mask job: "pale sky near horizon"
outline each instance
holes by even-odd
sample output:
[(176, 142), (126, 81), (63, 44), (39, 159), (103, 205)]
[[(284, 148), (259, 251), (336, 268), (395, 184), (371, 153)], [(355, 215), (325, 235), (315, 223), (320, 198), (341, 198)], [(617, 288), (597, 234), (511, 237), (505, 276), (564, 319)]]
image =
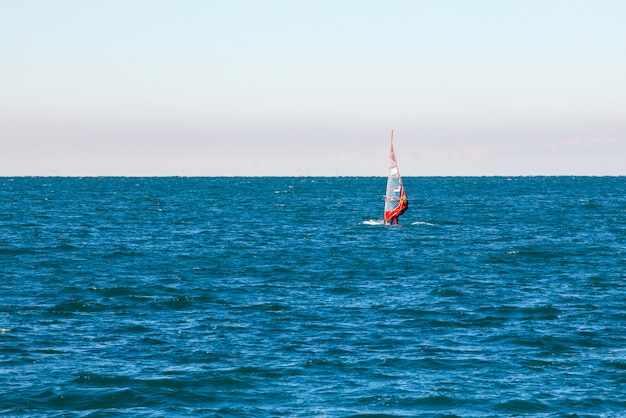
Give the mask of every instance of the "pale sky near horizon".
[(626, 1), (616, 0), (474, 0), (411, 1), (323, 0), (204, 1), (122, 0), (0, 0), (0, 175), (322, 175), (387, 175), (389, 133), (392, 128), (399, 167), (404, 176), (475, 175), (626, 175)]

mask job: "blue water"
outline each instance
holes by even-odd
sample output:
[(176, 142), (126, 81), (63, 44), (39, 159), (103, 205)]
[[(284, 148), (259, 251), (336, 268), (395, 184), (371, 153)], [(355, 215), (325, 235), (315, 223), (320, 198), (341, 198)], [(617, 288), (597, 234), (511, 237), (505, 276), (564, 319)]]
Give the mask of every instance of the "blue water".
[(0, 414), (4, 416), (93, 417), (128, 416), (234, 416), (369, 417), (623, 416), (626, 410), (626, 177), (405, 178), (411, 208), (395, 227), (376, 224), (382, 216), (385, 178), (365, 178), (0, 178)]

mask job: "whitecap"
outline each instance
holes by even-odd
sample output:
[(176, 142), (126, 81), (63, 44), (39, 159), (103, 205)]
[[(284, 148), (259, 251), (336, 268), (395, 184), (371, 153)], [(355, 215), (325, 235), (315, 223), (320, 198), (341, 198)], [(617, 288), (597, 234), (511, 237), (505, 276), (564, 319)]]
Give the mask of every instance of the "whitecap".
[(367, 221), (362, 222), (364, 223), (362, 224), (369, 225), (384, 225), (384, 221), (382, 220), (375, 220), (371, 219)]
[(429, 222), (419, 221), (418, 222), (414, 222), (410, 225), (422, 225), (431, 226), (435, 226), (435, 224)]

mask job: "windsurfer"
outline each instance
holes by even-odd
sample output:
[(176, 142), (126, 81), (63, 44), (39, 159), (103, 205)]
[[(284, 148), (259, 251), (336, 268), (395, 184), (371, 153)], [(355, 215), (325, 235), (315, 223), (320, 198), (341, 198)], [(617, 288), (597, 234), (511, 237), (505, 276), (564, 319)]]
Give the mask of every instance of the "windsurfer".
[(384, 224), (399, 224), (398, 219), (408, 208), (408, 202), (401, 177), (398, 168), (393, 146), (393, 132), (392, 130), (390, 140), (390, 149), (389, 172), (387, 180), (387, 184), (385, 197), (384, 218)]
[(409, 202), (407, 199), (403, 199), (401, 203), (401, 208), (400, 212), (398, 216), (403, 214), (407, 209), (408, 211), (409, 206)]

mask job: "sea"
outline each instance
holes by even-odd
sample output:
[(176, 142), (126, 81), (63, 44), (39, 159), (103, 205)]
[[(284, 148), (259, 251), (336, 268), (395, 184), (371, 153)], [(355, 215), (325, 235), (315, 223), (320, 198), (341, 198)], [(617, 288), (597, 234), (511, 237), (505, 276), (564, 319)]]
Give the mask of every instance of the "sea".
[(386, 177), (0, 177), (0, 415), (22, 417), (614, 417), (626, 416), (626, 177), (558, 177), (408, 177), (404, 180), (410, 207), (395, 226), (382, 225)]

